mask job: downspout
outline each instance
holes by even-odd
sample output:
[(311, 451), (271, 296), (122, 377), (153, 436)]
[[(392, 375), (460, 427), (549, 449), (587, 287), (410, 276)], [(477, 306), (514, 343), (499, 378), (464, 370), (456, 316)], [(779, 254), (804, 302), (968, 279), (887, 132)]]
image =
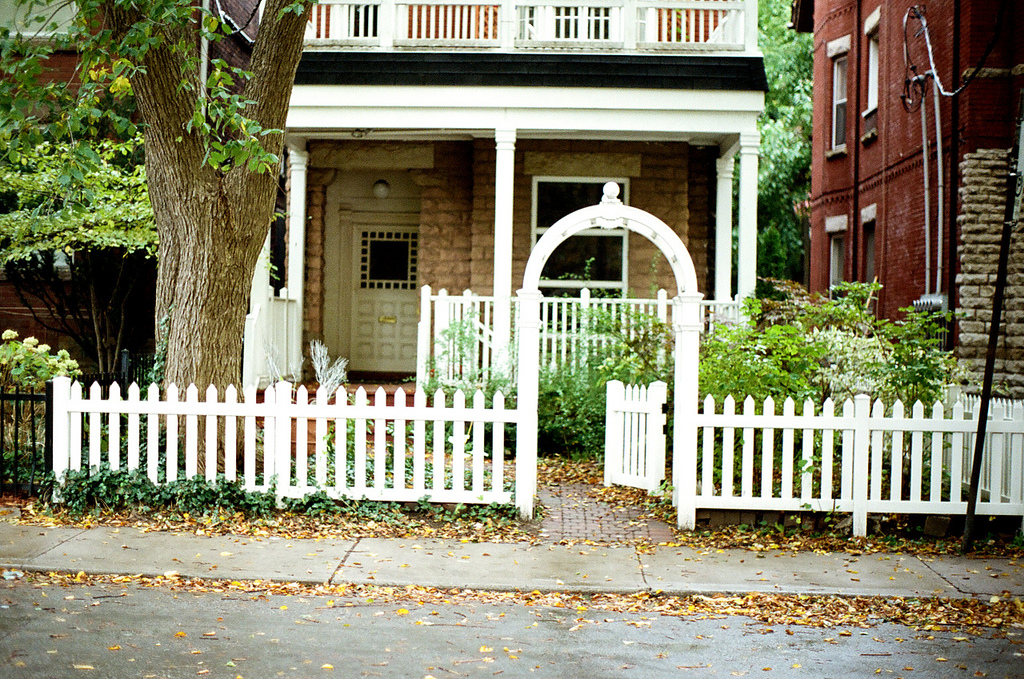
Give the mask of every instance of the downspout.
[(937, 193), (936, 226), (937, 230), (936, 243), (936, 258), (935, 295), (941, 295), (943, 269), (943, 262), (942, 258), (943, 248), (944, 186), (944, 171), (942, 147), (943, 143), (940, 106), (940, 95), (937, 87), (933, 87), (936, 136)]
[(859, 280), (860, 276), (859, 263), (859, 250), (861, 239), (860, 200), (860, 159), (862, 111), (861, 86), (863, 39), (863, 20), (862, 3), (857, 2), (856, 7), (855, 29), (856, 33), (855, 65), (856, 83), (855, 92), (854, 113), (851, 117), (854, 121), (853, 148), (852, 161), (853, 165), (852, 188), (852, 213), (854, 226), (851, 230), (852, 237), (850, 246), (851, 260), (851, 280)]
[(930, 218), (930, 180), (929, 151), (927, 120), (927, 107), (924, 103), (924, 89), (927, 85), (927, 77), (919, 76), (922, 87), (922, 98), (920, 104), (922, 144), (923, 182), (924, 222), (925, 275), (924, 286), (922, 296), (928, 295), (932, 285), (931, 267)]
[[(948, 204), (949, 222), (947, 256), (948, 260), (946, 270), (947, 309), (955, 314), (958, 298), (956, 283), (958, 249), (957, 234), (957, 205), (959, 150), (959, 117), (959, 95), (952, 97), (951, 108), (951, 147), (950, 152), (951, 160), (949, 190), (951, 195)], [(961, 0), (954, 0), (953, 19), (952, 72), (952, 85), (954, 93), (960, 86), (960, 16)], [(946, 350), (953, 350), (956, 324), (953, 324), (953, 329), (946, 334)]]

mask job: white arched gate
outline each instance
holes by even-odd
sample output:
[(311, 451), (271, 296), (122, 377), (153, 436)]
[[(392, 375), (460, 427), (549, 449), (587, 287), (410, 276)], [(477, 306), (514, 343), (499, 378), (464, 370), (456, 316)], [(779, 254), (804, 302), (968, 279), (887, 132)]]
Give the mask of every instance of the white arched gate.
[(691, 530), (695, 525), (696, 461), (696, 429), (690, 416), (697, 413), (698, 389), (698, 353), (700, 328), (700, 301), (703, 295), (697, 291), (696, 274), (690, 255), (678, 235), (660, 219), (644, 211), (624, 205), (618, 198), (618, 185), (610, 181), (604, 188), (604, 197), (599, 205), (581, 209), (559, 220), (542, 236), (532, 251), (525, 270), (523, 288), (517, 292), (520, 302), (518, 376), (518, 409), (524, 416), (519, 425), (516, 465), (517, 505), (523, 515), (532, 516), (537, 477), (537, 429), (540, 311), (541, 296), (539, 282), (544, 265), (557, 246), (570, 237), (584, 230), (625, 228), (650, 240), (667, 258), (677, 283), (677, 294), (673, 299), (673, 326), (675, 338), (674, 366), (675, 400), (673, 442), (673, 501), (678, 510), (678, 526)]

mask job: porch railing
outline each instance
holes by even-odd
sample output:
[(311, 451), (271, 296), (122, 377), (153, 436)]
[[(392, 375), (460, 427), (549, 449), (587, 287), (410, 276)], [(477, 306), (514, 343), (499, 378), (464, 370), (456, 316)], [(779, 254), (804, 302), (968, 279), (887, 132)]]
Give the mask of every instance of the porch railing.
[[(430, 286), (422, 286), (418, 332), (417, 380), (424, 384), (434, 377), (443, 381), (462, 381), (486, 374), (496, 367), (511, 371), (503, 366), (494, 366), (493, 335), (494, 298), (465, 291), (460, 295), (451, 295), (443, 289), (434, 293)], [(584, 288), (576, 298), (546, 297), (541, 301), (540, 365), (549, 369), (562, 365), (579, 355), (584, 343), (604, 342), (599, 334), (589, 332), (588, 325), (595, 316), (624, 319), (637, 313), (654, 317), (665, 323), (671, 323), (672, 305), (665, 290), (659, 290), (657, 297), (648, 299), (594, 297), (589, 289)], [(741, 302), (708, 300), (701, 302), (704, 331), (712, 330), (716, 325), (738, 323), (741, 316)], [(512, 297), (513, 328), (517, 327), (518, 299)]]
[(497, 50), (586, 48), (611, 50), (756, 51), (756, 31), (749, 30), (748, 17), (757, 17), (757, 0), (528, 0), (491, 3), (444, 0), (421, 0), (412, 3), (400, 0), (321, 0), (312, 10), (306, 34), (307, 47), (420, 48), (488, 48)]

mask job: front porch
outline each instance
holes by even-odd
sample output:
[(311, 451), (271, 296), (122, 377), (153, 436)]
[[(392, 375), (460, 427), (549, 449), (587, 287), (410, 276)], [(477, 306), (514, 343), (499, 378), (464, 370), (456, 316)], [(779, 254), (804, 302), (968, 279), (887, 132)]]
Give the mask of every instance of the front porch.
[[(271, 242), (254, 278), (246, 337), (243, 383), (267, 383), (277, 376), (301, 381), (304, 346), (318, 338), (355, 370), (413, 374), (424, 359), (417, 331), (422, 314), (417, 292), (424, 286), (491, 297), (488, 343), (503, 356), (513, 338), (512, 299), (532, 247), (554, 221), (576, 209), (597, 203), (604, 182), (618, 182), (624, 202), (656, 215), (681, 237), (697, 265), (699, 291), (708, 299), (728, 304), (753, 292), (756, 278), (757, 122), (767, 84), (757, 43), (757, 0), (574, 0), (555, 3), (350, 2), (327, 0), (313, 10), (287, 121), (287, 253), (276, 291), (270, 284)], [(566, 294), (584, 286), (641, 299), (673, 285), (667, 265), (644, 239), (594, 231), (582, 234), (556, 254), (541, 278), (545, 294)], [(738, 214), (733, 215), (733, 176), (739, 174)]]

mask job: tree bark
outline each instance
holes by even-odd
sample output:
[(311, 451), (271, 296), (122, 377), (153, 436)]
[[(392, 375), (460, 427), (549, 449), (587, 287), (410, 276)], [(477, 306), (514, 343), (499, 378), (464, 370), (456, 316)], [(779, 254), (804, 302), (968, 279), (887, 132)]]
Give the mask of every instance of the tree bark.
[[(196, 24), (165, 27), (167, 40), (147, 52), (141, 69), (131, 79), (139, 109), (145, 121), (146, 161), (149, 193), (159, 236), (159, 259), (156, 306), (158, 344), (161, 322), (166, 316), (166, 381), (184, 387), (192, 383), (203, 389), (211, 383), (221, 389), (240, 380), (242, 340), (252, 276), (273, 216), (278, 180), (275, 172), (256, 173), (242, 167), (216, 169), (204, 162), (204, 139), (185, 128), (192, 116), (202, 87), (181, 88), (183, 81), (197, 84), (198, 72), (185, 71), (186, 56), (199, 59), (199, 34)], [(244, 88), (243, 97), (253, 101), (244, 114), (266, 129), (283, 129), (311, 2), (305, 2), (302, 14), (280, 12), (293, 0), (267, 0), (249, 66), (252, 76)], [(109, 5), (106, 16), (115, 33), (126, 30), (141, 17)], [(275, 133), (261, 138), (264, 149), (281, 157), (284, 135)], [(171, 48), (171, 44), (190, 44), (188, 56)]]

